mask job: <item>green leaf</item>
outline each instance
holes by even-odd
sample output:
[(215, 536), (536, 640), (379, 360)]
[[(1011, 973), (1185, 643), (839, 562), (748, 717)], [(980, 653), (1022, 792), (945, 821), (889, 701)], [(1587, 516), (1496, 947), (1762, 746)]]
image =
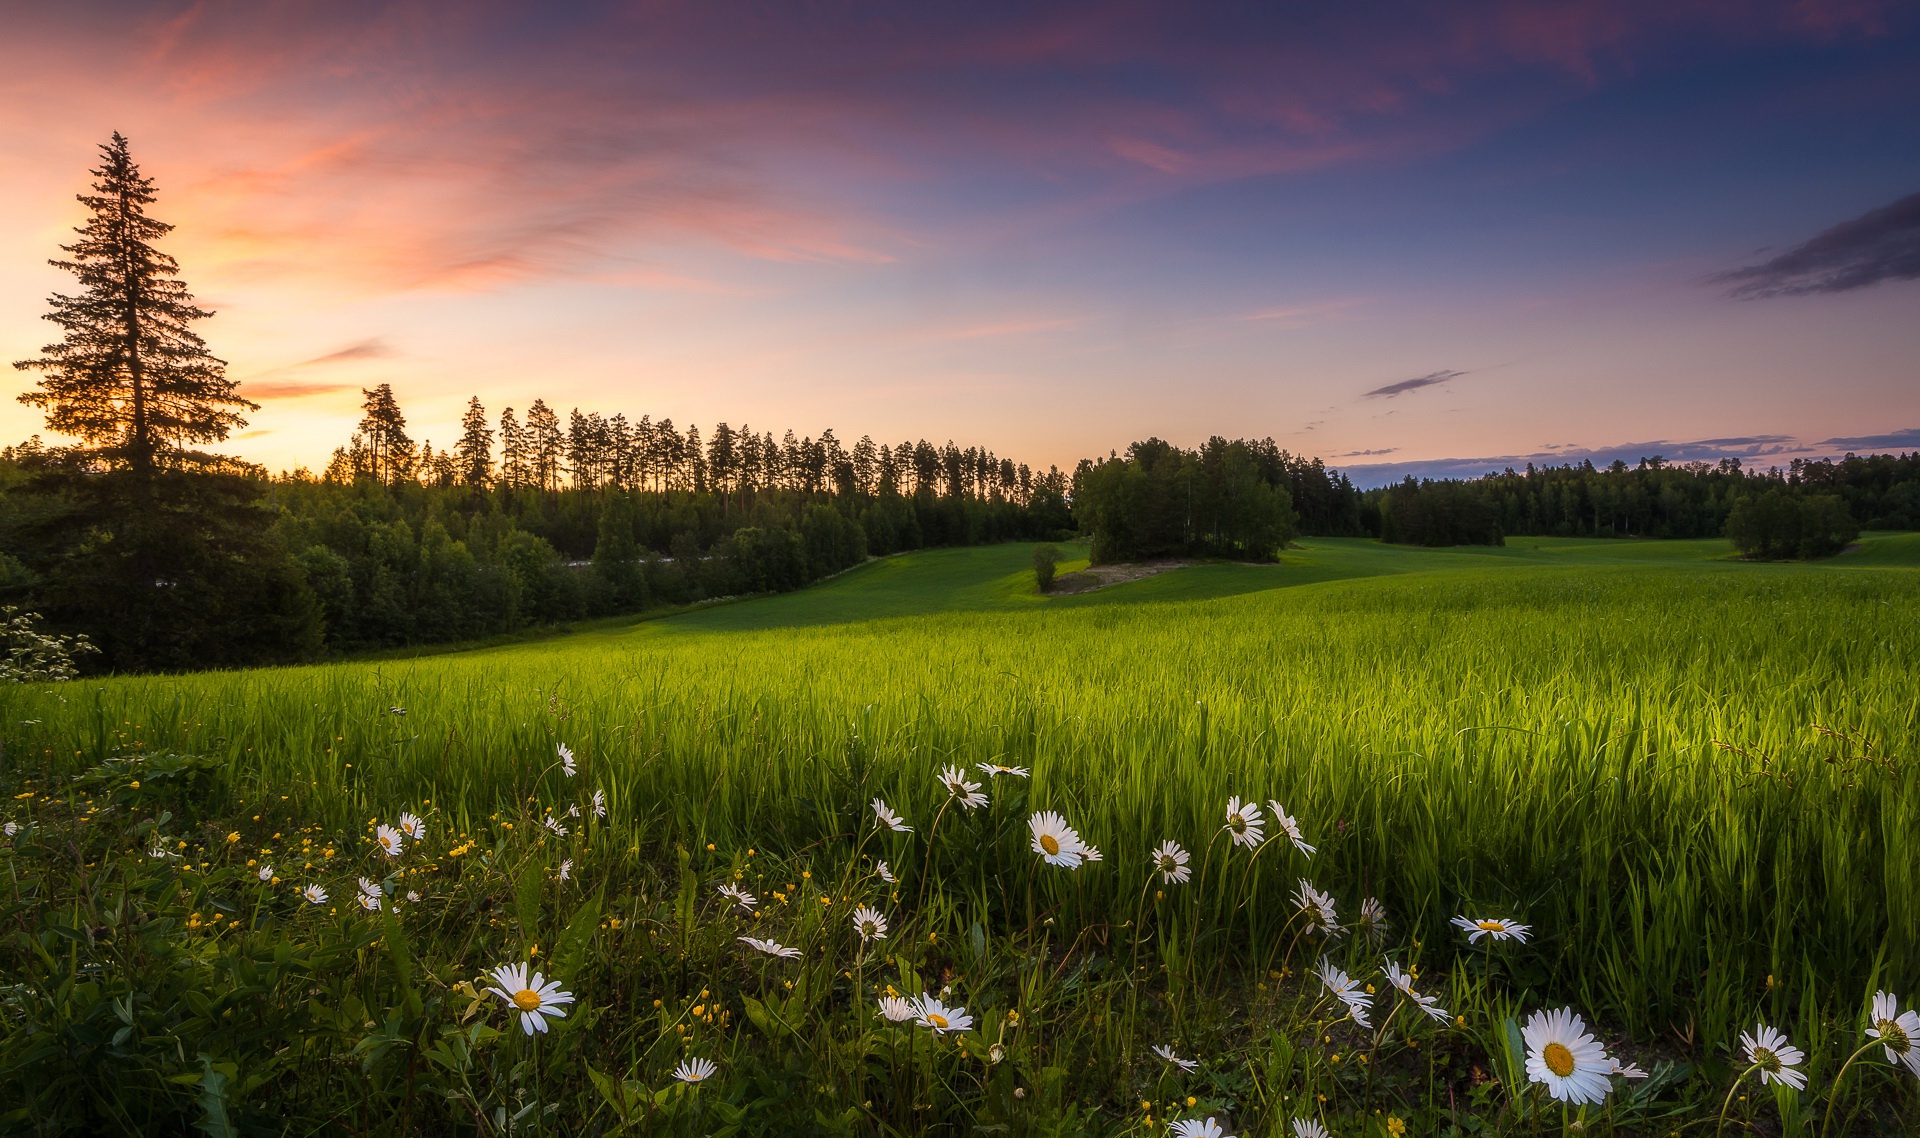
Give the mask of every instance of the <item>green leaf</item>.
[(410, 1017), (417, 1018), (422, 1014), (422, 999), (414, 983), (414, 967), (404, 931), (400, 922), (389, 906), (383, 904), (381, 911), (385, 945), (394, 964), (396, 981), (400, 988), (407, 1013)]
[(600, 1071), (588, 1064), (587, 1071), (594, 1086), (619, 1119), (623, 1127), (631, 1123), (635, 1110), (639, 1105), (627, 1084)]
[(236, 1138), (236, 1133), (227, 1113), (229, 1076), (215, 1068), (209, 1057), (202, 1054), (201, 1092), (197, 1100), (203, 1116), (195, 1125), (211, 1138)]
[(538, 859), (528, 858), (524, 864), (516, 888), (515, 904), (517, 917), (521, 926), (523, 938), (527, 943), (538, 943), (538, 932), (545, 867)]
[(597, 892), (580, 905), (556, 940), (551, 958), (556, 970), (570, 975), (577, 972), (587, 947), (598, 930), (602, 901), (601, 895)]

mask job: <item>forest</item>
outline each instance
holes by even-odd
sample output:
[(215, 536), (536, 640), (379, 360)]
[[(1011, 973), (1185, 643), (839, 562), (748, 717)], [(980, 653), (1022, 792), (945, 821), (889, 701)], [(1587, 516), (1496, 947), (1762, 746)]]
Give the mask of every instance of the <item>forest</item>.
[(1742, 554), (1763, 559), (1828, 555), (1847, 545), (1861, 529), (1904, 530), (1920, 528), (1920, 452), (1792, 461), (1788, 466), (1748, 471), (1736, 458), (1710, 463), (1669, 464), (1655, 455), (1631, 467), (1623, 462), (1512, 469), (1470, 480), (1408, 480), (1366, 492), (1364, 517), (1383, 540), (1418, 545), (1500, 544), (1505, 536), (1692, 538), (1727, 535)]

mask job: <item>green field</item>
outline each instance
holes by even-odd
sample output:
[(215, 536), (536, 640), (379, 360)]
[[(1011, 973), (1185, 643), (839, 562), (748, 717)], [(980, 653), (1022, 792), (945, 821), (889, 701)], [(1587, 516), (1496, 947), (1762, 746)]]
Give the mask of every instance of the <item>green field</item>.
[[(630, 1115), (638, 1129), (887, 1132), (1150, 1133), (1168, 1092), (1261, 1135), (1306, 1112), (1356, 1135), (1396, 1111), (1421, 1133), (1536, 1127), (1549, 1118), (1505, 1061), (1505, 1019), (1570, 1004), (1623, 1055), (1658, 1070), (1590, 1117), (1625, 1132), (1711, 1122), (1743, 1062), (1729, 1048), (1760, 1017), (1810, 1053), (1815, 1086), (1790, 1105), (1747, 1083), (1733, 1120), (1836, 1117), (1868, 1134), (1917, 1103), (1913, 1082), (1863, 1058), (1828, 1096), (1875, 989), (1920, 996), (1920, 682), (1920, 535), (1875, 535), (1830, 563), (1765, 565), (1732, 561), (1726, 543), (1516, 539), (1501, 549), (1415, 550), (1356, 540), (1307, 540), (1274, 565), (1205, 564), (1073, 597), (1035, 594), (1025, 545), (917, 552), (872, 563), (810, 589), (509, 647), (414, 659), (30, 687), (1, 693), (8, 793), (40, 839), (11, 853), (16, 931), (0, 963), (46, 999), (8, 1022), (1, 1087), (75, 1088), (74, 1063), (174, 1088), (168, 1109), (196, 1118), (212, 1063), (229, 1061), (236, 1118), (280, 1094), (406, 1105), (427, 1131), (491, 1132), (494, 1109), (539, 1103), (522, 1127), (581, 1133)], [(1348, 922), (1368, 896), (1385, 903), (1388, 952), (1421, 968), (1464, 1023), (1419, 1026), (1408, 1012), (1367, 1044), (1333, 1021), (1308, 970), (1325, 950), (1357, 972), (1379, 964), (1365, 936), (1306, 938), (1290, 896), (1301, 877), (1330, 892)], [(118, 898), (244, 914), (215, 936), (170, 926), (188, 970), (255, 1002), (139, 1025), (109, 1006), (132, 934), (86, 937)], [(297, 871), (346, 899), (368, 865), (367, 827), (411, 807), (430, 819), (422, 901), (403, 918), (329, 914), (251, 885), (240, 859), (257, 847), (290, 865), (299, 828), (341, 851)], [(460, 1059), (418, 1059), (458, 1024), (453, 984), (538, 943), (583, 1002), (533, 1063), (517, 1029)], [(295, 1063), (266, 1044), (294, 1027), (220, 1032), (264, 1007), (302, 1008), (311, 985), (394, 1037), (376, 1046), (358, 1021), (323, 1028), (356, 1062)], [(973, 1036), (897, 1041), (871, 1019), (872, 984), (948, 985), (982, 1019)], [(759, 933), (808, 949), (802, 963), (743, 961), (710, 884), (734, 876), (765, 901)], [(1285, 803), (1318, 853), (1273, 841), (1253, 856), (1218, 837), (1230, 795)], [(1027, 814), (1057, 809), (1106, 859), (1069, 873), (1042, 865), (1028, 847)], [(274, 945), (357, 944), (344, 956), (247, 987), (223, 960)], [(936, 773), (946, 764), (1018, 764), (1033, 777), (992, 779), (985, 810), (948, 808)], [(1447, 920), (1462, 913), (1517, 917), (1535, 930), (1528, 944), (1470, 950)], [(842, 926), (849, 901), (881, 904), (895, 928), (883, 951), (859, 952)], [(187, 857), (106, 873), (112, 858), (143, 847), (163, 806)], [(96, 879), (54, 870), (51, 833), (87, 826)], [(1194, 882), (1149, 881), (1148, 851), (1165, 838), (1193, 852)], [(603, 788), (610, 815), (541, 837), (540, 818)], [(695, 1092), (666, 1092), (671, 1062), (693, 1053), (720, 1060), (723, 1073)], [(140, 786), (129, 754), (209, 756), (218, 761)], [(304, 1126), (380, 1128), (372, 1106), (291, 1112)], [(1183, 1076), (1143, 1048), (1172, 1040), (1206, 1066)], [(875, 833), (866, 802), (879, 795), (917, 830)], [(551, 769), (557, 742), (581, 756), (576, 780)], [(902, 875), (891, 891), (870, 874), (876, 854)], [(443, 856), (457, 834), (488, 855)]]

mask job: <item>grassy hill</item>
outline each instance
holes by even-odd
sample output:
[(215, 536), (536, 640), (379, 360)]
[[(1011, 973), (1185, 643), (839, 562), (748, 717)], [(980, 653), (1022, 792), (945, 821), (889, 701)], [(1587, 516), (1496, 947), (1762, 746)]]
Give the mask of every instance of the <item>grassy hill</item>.
[[(359, 943), (329, 990), (412, 1023), (398, 966), (364, 948), (399, 928), (441, 997), (479, 966), (535, 954), (582, 995), (579, 1021), (540, 1043), (565, 1119), (606, 1118), (624, 1077), (651, 1097), (681, 1056), (712, 1056), (728, 1073), (700, 1094), (738, 1105), (775, 1092), (812, 1122), (849, 1110), (903, 1132), (968, 1125), (1142, 1133), (1138, 1104), (1177, 1089), (1268, 1133), (1290, 1116), (1255, 1086), (1325, 1096), (1331, 1121), (1389, 1108), (1436, 1129), (1467, 1101), (1469, 1067), (1507, 1076), (1472, 1109), (1494, 1131), (1544, 1120), (1509, 1062), (1504, 1024), (1545, 1006), (1573, 1005), (1604, 1026), (1610, 1045), (1667, 1073), (1617, 1097), (1628, 1132), (1659, 1118), (1710, 1121), (1731, 1076), (1718, 1055), (1758, 1017), (1832, 1044), (1814, 1059), (1830, 1081), (1867, 995), (1920, 986), (1920, 785), (1908, 758), (1920, 751), (1920, 536), (1870, 534), (1856, 552), (1816, 565), (1732, 561), (1725, 543), (1519, 539), (1500, 549), (1423, 550), (1314, 539), (1271, 566), (1204, 564), (1078, 596), (1036, 595), (1024, 545), (920, 552), (873, 563), (814, 588), (529, 644), (426, 658), (22, 688), (0, 693), (13, 817), (62, 842), (19, 849), (22, 919), (105, 928), (112, 895), (73, 865), (119, 865), (186, 947), (167, 975), (221, 990), (229, 955)], [(1373, 1036), (1342, 1020), (1309, 971), (1323, 952), (1388, 994), (1375, 944), (1421, 971), (1460, 1023), (1426, 1023), (1413, 1011)], [(884, 984), (908, 993), (948, 985), (985, 1026), (903, 1056), (870, 1007)], [(162, 1097), (194, 1048), (248, 1050), (182, 997), (175, 1018), (118, 1075)], [(161, 984), (82, 934), (85, 951), (43, 955), (9, 941), (0, 968), (47, 993), (97, 963), (121, 985)], [(367, 873), (423, 895), (399, 924), (303, 904), (290, 890), (311, 879), (348, 898)], [(1246, 850), (1221, 835), (1228, 797), (1285, 803), (1313, 854), (1280, 839)], [(316, 1027), (306, 974), (287, 974), (234, 1015), (276, 1014), (351, 1050), (363, 1029)], [(1028, 815), (1055, 809), (1106, 857), (1069, 873), (1034, 856)], [(1461, 912), (1524, 920), (1533, 937), (1490, 953), (1448, 923)], [(988, 807), (957, 807), (935, 775), (982, 762), (1031, 772), (982, 781)], [(371, 825), (418, 811), (429, 828), (409, 862), (374, 850)], [(1291, 899), (1303, 879), (1328, 892), (1350, 934), (1316, 937)], [(1911, 1101), (1905, 1082), (1855, 1066), (1846, 1107)], [(846, 909), (865, 902), (885, 910), (893, 931), (878, 947), (849, 940)], [(44, 1095), (61, 1086), (15, 1036), (12, 1091)], [(1170, 839), (1190, 853), (1193, 880), (1179, 886), (1149, 872), (1148, 851)], [(1151, 1039), (1203, 1054), (1209, 1066), (1189, 1079), (1144, 1051)], [(744, 931), (804, 949), (799, 963), (741, 954)], [(736, 881), (760, 899), (759, 916), (728, 912), (714, 884)], [(496, 1041), (494, 1102), (510, 1099), (517, 1052)], [(110, 984), (88, 1012), (42, 1009), (47, 1024), (112, 1016)], [(246, 916), (215, 937), (181, 931), (213, 910)], [(1377, 942), (1352, 924), (1367, 898), (1392, 922)], [(876, 796), (904, 815), (912, 833), (874, 827)], [(278, 1067), (260, 1086), (326, 1095)], [(269, 859), (287, 880), (262, 887), (251, 863)], [(1364, 1052), (1381, 1076), (1331, 1060)], [(557, 769), (559, 744), (577, 756), (577, 777)]]

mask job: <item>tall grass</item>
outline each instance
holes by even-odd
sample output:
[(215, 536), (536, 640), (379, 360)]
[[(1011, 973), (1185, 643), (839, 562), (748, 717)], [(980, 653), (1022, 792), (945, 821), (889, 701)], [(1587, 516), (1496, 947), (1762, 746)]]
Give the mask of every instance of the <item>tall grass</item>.
[[(1573, 1003), (1637, 1038), (1726, 1039), (1759, 1016), (1785, 1024), (1851, 1019), (1875, 985), (1912, 992), (1920, 981), (1920, 803), (1913, 760), (1920, 749), (1920, 575), (1896, 570), (1839, 574), (1792, 567), (1628, 567), (1410, 574), (1205, 601), (950, 615), (724, 634), (651, 626), (607, 636), (415, 661), (94, 682), (0, 692), (8, 764), (76, 771), (133, 748), (219, 755), (243, 800), (288, 795), (288, 810), (338, 831), (427, 799), (462, 831), (554, 791), (553, 744), (570, 743), (611, 802), (611, 846), (648, 858), (669, 850), (852, 851), (863, 838), (867, 799), (882, 796), (926, 830), (945, 795), (932, 774), (944, 763), (1030, 766), (1034, 778), (977, 818), (948, 817), (943, 841), (895, 844), (945, 915), (927, 925), (990, 937), (1028, 932), (1048, 918), (1055, 940), (1113, 939), (1140, 908), (1146, 851), (1171, 836), (1202, 857), (1229, 795), (1280, 800), (1300, 818), (1319, 854), (1214, 861), (1208, 885), (1154, 903), (1155, 919), (1202, 930), (1189, 957), (1166, 938), (1152, 952), (1191, 976), (1259, 975), (1299, 932), (1286, 897), (1303, 875), (1350, 900), (1377, 895), (1431, 969), (1480, 968), (1445, 922), (1460, 911), (1513, 915), (1535, 926), (1536, 943), (1496, 963), (1511, 990)], [(1025, 810), (1059, 809), (1117, 868), (1059, 878), (1026, 852)]]
[[(809, 843), (847, 830), (870, 792), (930, 815), (938, 764), (995, 761), (1032, 766), (1034, 803), (1058, 807), (1115, 855), (1136, 860), (1160, 837), (1209, 834), (1228, 794), (1278, 798), (1302, 816), (1322, 851), (1315, 872), (1366, 885), (1433, 940), (1462, 905), (1496, 905), (1530, 918), (1550, 939), (1551, 983), (1641, 1030), (1694, 1014), (1723, 1029), (1771, 976), (1807, 978), (1852, 1001), (1878, 960), (1920, 981), (1920, 808), (1911, 761), (1920, 732), (1920, 580), (1913, 575), (1627, 571), (1376, 580), (1198, 604), (926, 618), (720, 637), (655, 630), (581, 647), (564, 642), (451, 658), (98, 683), (8, 694), (9, 753), (96, 762), (123, 741), (227, 755), (239, 777), (296, 790), (308, 810), (336, 824), (423, 794), (472, 819), (521, 793), (561, 737), (592, 758), (620, 814), (702, 843)], [(1124, 899), (1091, 884), (1077, 900), (1092, 914)]]

